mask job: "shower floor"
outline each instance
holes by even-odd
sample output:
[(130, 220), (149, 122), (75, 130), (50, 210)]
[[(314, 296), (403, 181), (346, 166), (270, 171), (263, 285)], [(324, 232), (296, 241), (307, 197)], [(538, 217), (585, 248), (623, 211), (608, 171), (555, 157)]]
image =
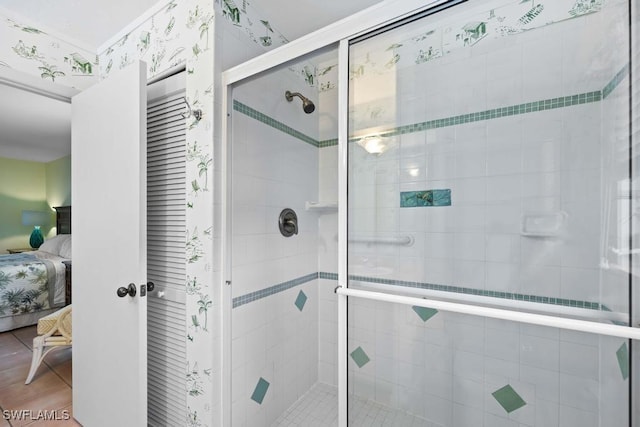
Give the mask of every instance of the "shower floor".
[[(311, 389), (290, 407), (273, 423), (271, 427), (283, 427), (294, 426), (315, 427), (338, 426), (338, 405), (337, 388), (326, 384), (316, 383)], [(392, 427), (400, 426), (405, 427), (441, 427), (424, 419), (391, 407), (385, 406), (381, 404), (355, 396), (349, 396), (349, 425), (356, 427), (371, 427), (375, 426)]]

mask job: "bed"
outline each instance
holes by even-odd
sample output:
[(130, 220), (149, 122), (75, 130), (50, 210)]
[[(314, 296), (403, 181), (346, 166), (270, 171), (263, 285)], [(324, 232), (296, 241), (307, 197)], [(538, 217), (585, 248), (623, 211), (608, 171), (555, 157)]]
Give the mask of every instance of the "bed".
[(71, 232), (70, 207), (56, 208), (56, 228), (59, 234), (45, 241), (39, 249), (35, 251), (4, 255), (0, 255), (0, 332), (31, 325), (36, 324), (38, 319), (49, 314), (70, 303), (71, 299), (70, 288), (70, 267), (62, 263), (71, 261)]

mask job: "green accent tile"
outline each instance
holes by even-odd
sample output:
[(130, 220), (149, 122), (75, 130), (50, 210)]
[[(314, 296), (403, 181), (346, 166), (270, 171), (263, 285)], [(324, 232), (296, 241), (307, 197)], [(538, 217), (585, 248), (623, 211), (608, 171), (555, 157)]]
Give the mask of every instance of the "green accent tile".
[(234, 110), (246, 115), (291, 136), (309, 144), (315, 147), (319, 147), (319, 141), (316, 140), (290, 127), (285, 124), (274, 119), (234, 99), (233, 104)]
[(425, 322), (427, 321), (436, 314), (438, 313), (438, 309), (429, 308), (418, 306), (412, 306), (412, 308), (421, 319)]
[(261, 377), (260, 378), (257, 384), (251, 397), (251, 399), (258, 403), (258, 404), (262, 404), (264, 398), (270, 385), (270, 383)]
[(431, 190), (433, 193), (433, 206), (451, 206), (451, 189), (439, 189), (437, 190)]
[(616, 352), (617, 361), (623, 378), (625, 381), (629, 376), (629, 358), (627, 344), (625, 341)]
[(504, 409), (508, 414), (526, 405), (526, 403), (514, 389), (510, 385), (506, 385), (492, 393), (493, 396)]
[(359, 368), (361, 368), (370, 361), (369, 357), (361, 347), (357, 347), (351, 354), (352, 358)]
[(408, 192), (401, 192), (400, 197), (400, 207), (417, 207), (440, 206), (451, 206), (451, 189), (443, 189), (441, 190), (437, 189), (435, 190), (414, 191)]
[(295, 306), (301, 311), (302, 311), (307, 300), (307, 297), (305, 293), (301, 290), (298, 295), (295, 301)]

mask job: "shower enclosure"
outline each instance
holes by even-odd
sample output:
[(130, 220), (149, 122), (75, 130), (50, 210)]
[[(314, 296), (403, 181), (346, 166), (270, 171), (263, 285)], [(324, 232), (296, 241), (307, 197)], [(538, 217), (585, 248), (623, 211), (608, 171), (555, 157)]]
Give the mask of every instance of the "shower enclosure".
[[(227, 421), (236, 426), (302, 425), (407, 426), (637, 426), (635, 351), (638, 319), (635, 310), (636, 221), (635, 108), (632, 80), (636, 54), (633, 2), (618, 0), (495, 1), (439, 2), (413, 10), (379, 9), (363, 27), (331, 38), (323, 31), (314, 47), (291, 47), (291, 56), (267, 54), (262, 62), (242, 65), (227, 72), (226, 172), (227, 194), (224, 294), (228, 305), (225, 318)], [(296, 213), (295, 233), (283, 233), (279, 215), (287, 208)], [(288, 100), (287, 91), (300, 94), (300, 99)]]

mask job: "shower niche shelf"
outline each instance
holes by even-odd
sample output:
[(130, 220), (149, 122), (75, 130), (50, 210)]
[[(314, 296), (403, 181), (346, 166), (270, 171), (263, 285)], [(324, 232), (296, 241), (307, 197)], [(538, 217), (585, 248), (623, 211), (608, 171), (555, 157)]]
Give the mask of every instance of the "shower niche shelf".
[(560, 237), (564, 229), (568, 216), (567, 212), (561, 211), (560, 212), (542, 213), (533, 213), (531, 212), (523, 214), (521, 225), (521, 235), (527, 237), (537, 237), (541, 238)]
[(337, 212), (338, 208), (338, 203), (334, 201), (306, 201), (305, 204), (305, 210), (309, 211), (313, 211), (321, 213), (328, 213)]

